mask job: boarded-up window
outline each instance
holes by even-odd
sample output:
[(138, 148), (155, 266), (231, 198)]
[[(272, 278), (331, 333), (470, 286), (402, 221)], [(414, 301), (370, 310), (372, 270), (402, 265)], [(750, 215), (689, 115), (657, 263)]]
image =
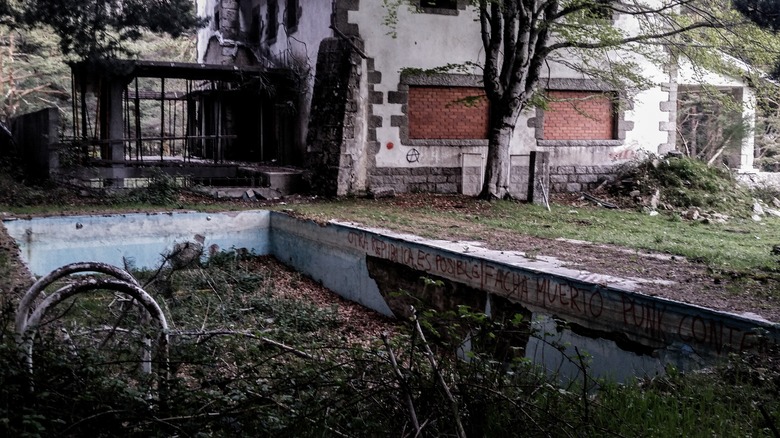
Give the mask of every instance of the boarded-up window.
[(488, 104), (482, 88), (474, 87), (440, 87), (410, 86), (408, 104), (409, 132), (409, 138), (414, 139), (486, 139), (488, 134)]
[(547, 94), (551, 101), (548, 104), (548, 108), (544, 114), (543, 140), (612, 140), (616, 138), (616, 131), (615, 114), (613, 100), (614, 96), (609, 93), (588, 91), (548, 91)]

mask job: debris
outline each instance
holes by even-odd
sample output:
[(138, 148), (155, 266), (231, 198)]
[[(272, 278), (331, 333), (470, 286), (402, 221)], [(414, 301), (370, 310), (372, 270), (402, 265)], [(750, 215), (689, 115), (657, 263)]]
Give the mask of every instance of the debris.
[(710, 222), (721, 224), (725, 224), (731, 218), (727, 215), (713, 212), (710, 216)]
[[(182, 269), (198, 267), (200, 264), (200, 259), (203, 254), (203, 242), (188, 242), (176, 243), (172, 251), (169, 256), (169, 260), (170, 264), (173, 269)], [(198, 240), (196, 235), (196, 240)]]
[(761, 220), (761, 216), (755, 214), (750, 217), (755, 221), (758, 222), (762, 221)]
[(761, 205), (758, 200), (754, 200), (753, 206), (753, 210), (752, 210), (755, 215), (759, 215), (761, 216), (765, 214), (763, 207)]
[(773, 197), (771, 201), (772, 205), (777, 208), (780, 208), (780, 200), (779, 200), (775, 197)]
[(649, 212), (649, 216), (656, 216), (660, 214), (655, 210), (653, 210)]
[(542, 178), (540, 176), (538, 179), (539, 186), (540, 185), (543, 197), (543, 201), (546, 208), (549, 213), (551, 210), (549, 202), (549, 194), (547, 188), (543, 182)]
[(268, 187), (266, 188), (254, 188), (253, 191), (256, 197), (260, 199), (267, 200), (274, 200), (278, 199), (282, 196), (281, 192), (272, 188)]
[(245, 191), (242, 197), (242, 199), (247, 200), (256, 200), (255, 192), (251, 189), (249, 189)]
[(780, 217), (780, 211), (773, 209), (766, 208), (764, 211), (769, 215), (772, 216), (776, 217)]
[(603, 207), (611, 209), (618, 209), (617, 205), (608, 202), (597, 198), (587, 193), (583, 192), (582, 193), (583, 198), (596, 204)]
[(660, 190), (656, 189), (650, 200), (650, 206), (653, 210), (657, 209), (660, 197)]
[(369, 194), (370, 199), (394, 198), (396, 196), (395, 189), (391, 187), (380, 187), (373, 189)]
[(635, 198), (640, 197), (641, 193), (639, 190), (634, 190), (629, 193), (629, 195), (633, 198)]
[(684, 217), (689, 220), (697, 220), (700, 216), (700, 212), (698, 208), (692, 207), (684, 213)]

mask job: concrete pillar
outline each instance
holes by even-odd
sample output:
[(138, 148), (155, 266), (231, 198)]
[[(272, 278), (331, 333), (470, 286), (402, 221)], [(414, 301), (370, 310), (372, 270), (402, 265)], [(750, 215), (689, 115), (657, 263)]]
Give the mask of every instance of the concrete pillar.
[(110, 116), (109, 127), (110, 149), (110, 155), (109, 159), (112, 161), (124, 161), (124, 144), (123, 140), (124, 134), (124, 126), (122, 100), (123, 96), (123, 86), (118, 82), (112, 82), (110, 86)]
[(121, 187), (124, 176), (124, 124), (122, 100), (124, 88), (120, 80), (108, 79), (101, 88), (100, 99), (100, 127), (101, 159), (112, 162), (111, 177), (106, 183), (114, 187)]
[(529, 171), (528, 192), (527, 201), (541, 205), (545, 205), (545, 192), (549, 198), (550, 190), (550, 152), (531, 151), (529, 161)]

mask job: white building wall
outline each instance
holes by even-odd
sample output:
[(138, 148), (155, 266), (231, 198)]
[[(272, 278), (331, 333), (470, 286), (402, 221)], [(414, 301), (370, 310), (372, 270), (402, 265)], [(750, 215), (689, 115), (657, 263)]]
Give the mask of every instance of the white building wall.
[[(297, 28), (288, 34), (288, 30), (284, 24), (286, 0), (278, 0), (278, 32), (275, 41), (268, 45), (269, 56), (274, 59), (295, 63), (300, 73), (305, 75), (305, 88), (302, 92), (301, 99), (298, 103), (300, 116), (298, 129), (299, 137), (298, 141), (302, 145), (301, 154), (305, 149), (312, 95), (316, 73), (317, 56), (320, 42), (326, 38), (331, 37), (333, 33), (330, 28), (330, 17), (332, 10), (331, 0), (299, 0), (299, 4), (302, 10)], [(264, 20), (266, 16), (267, 0), (261, 0), (261, 16)]]
[[(349, 21), (358, 25), (365, 44), (365, 53), (374, 59), (375, 69), (382, 73), (382, 82), (375, 85), (375, 91), (384, 93), (386, 103), (389, 92), (398, 90), (403, 68), (433, 69), (448, 64), (481, 63), (484, 59), (478, 24), (474, 22), (474, 15), (460, 12), (457, 16), (417, 13), (404, 6), (399, 7), (395, 31), (382, 23), (388, 12), (380, 1), (361, 1), (359, 10), (349, 12)], [(382, 117), (382, 126), (375, 130), (380, 147), (376, 160), (376, 167), (460, 167), (461, 153), (482, 153), (485, 147), (476, 146), (466, 147), (438, 146), (413, 146), (421, 152), (419, 162), (409, 163), (405, 156), (414, 147), (402, 143), (399, 127), (391, 127), (391, 116), (403, 116), (401, 104), (384, 103), (373, 105), (373, 115)], [(395, 37), (389, 34), (394, 31)], [(478, 70), (471, 74), (479, 74)]]
[[(434, 69), (448, 64), (481, 63), (485, 60), (479, 31), (478, 14), (475, 9), (460, 10), (457, 16), (414, 12), (408, 7), (399, 7), (394, 38), (387, 34), (393, 30), (381, 23), (387, 12), (380, 2), (362, 1), (358, 11), (350, 11), (349, 22), (358, 24), (361, 36), (364, 40), (367, 55), (374, 58), (376, 70), (382, 72), (382, 82), (374, 88), (385, 93), (398, 90), (402, 68)], [(553, 150), (552, 165), (601, 165), (622, 162), (636, 157), (641, 149), (656, 153), (660, 145), (667, 142), (668, 132), (659, 128), (670, 121), (668, 112), (662, 111), (660, 102), (669, 101), (669, 92), (655, 88), (636, 94), (632, 109), (626, 111), (625, 120), (633, 123), (633, 129), (628, 131), (623, 145), (606, 147), (592, 146), (568, 146), (564, 148), (536, 146), (535, 128), (528, 126), (528, 119), (535, 116), (535, 109), (529, 109), (518, 120), (511, 145), (510, 155), (528, 154), (531, 150)], [(383, 118), (382, 128), (377, 128), (377, 139), (381, 146), (376, 158), (376, 167), (398, 167), (429, 166), (458, 167), (463, 153), (485, 153), (486, 146), (410, 146), (403, 143), (398, 127), (391, 126), (391, 117), (402, 115), (401, 105), (387, 103), (374, 106), (374, 114)], [(669, 75), (654, 63), (635, 57), (652, 81), (660, 85), (669, 82)], [(583, 74), (551, 61), (549, 71), (544, 72), (543, 77), (579, 79), (587, 79)], [(405, 156), (412, 147), (421, 151), (420, 162), (408, 163)], [(639, 28), (636, 22), (624, 17), (618, 20), (617, 24), (630, 30)], [(619, 55), (624, 58), (635, 56), (630, 51)], [(394, 144), (392, 150), (385, 147), (389, 143)], [(481, 74), (478, 69), (471, 74)]]
[(197, 12), (199, 17), (210, 19), (209, 23), (198, 31), (197, 38), (197, 58), (198, 62), (204, 62), (206, 51), (208, 46), (208, 42), (211, 37), (215, 36), (217, 32), (213, 28), (213, 12), (215, 7), (219, 0), (197, 0)]
[[(401, 128), (392, 125), (393, 118), (404, 117), (403, 104), (388, 102), (389, 93), (399, 91), (402, 70), (406, 68), (431, 69), (449, 64), (482, 63), (485, 57), (480, 37), (477, 11), (472, 6), (453, 15), (419, 13), (406, 6), (399, 7), (395, 29), (383, 24), (389, 14), (382, 1), (374, 0), (361, 0), (357, 10), (348, 12), (348, 24), (357, 26), (367, 56), (373, 63), (373, 71), (381, 73), (381, 81), (372, 85), (383, 97), (382, 103), (373, 102), (370, 114), (382, 121), (375, 131), (379, 146), (374, 165), (378, 168), (439, 167), (460, 167), (464, 154), (486, 154), (486, 146), (473, 144), (466, 146), (404, 144)], [(630, 49), (611, 53), (613, 59), (634, 60), (646, 78), (653, 84), (651, 88), (633, 93), (625, 107), (623, 116), (624, 138), (603, 144), (537, 144), (538, 128), (533, 124), (538, 112), (530, 108), (519, 118), (511, 144), (510, 155), (524, 155), (534, 150), (551, 152), (551, 166), (609, 166), (640, 157), (645, 152), (658, 153), (673, 147), (676, 106), (676, 88), (669, 85), (676, 77), (681, 84), (691, 80), (691, 69), (672, 70), (671, 74), (663, 64), (665, 58), (663, 48), (659, 46), (656, 60), (648, 60)], [(265, 41), (264, 52), (273, 59), (283, 59), (289, 54), (311, 70), (301, 106), (303, 142), (305, 135), (314, 81), (317, 54), (321, 40), (336, 35), (330, 28), (334, 4), (341, 0), (300, 0), (302, 11), (297, 31), (288, 36), (284, 23), (285, 0), (279, 0), (279, 31), (274, 41)], [(582, 74), (553, 61), (547, 64), (550, 70), (544, 72), (541, 88), (547, 78), (560, 79), (587, 80)], [(620, 15), (614, 24), (630, 34), (639, 32), (640, 24), (633, 16)], [(199, 35), (199, 59), (203, 58), (208, 39), (216, 33), (206, 27)], [(198, 0), (199, 13), (204, 16), (211, 15), (217, 0)], [(732, 85), (721, 76), (705, 76), (698, 80)], [(253, 5), (259, 4), (261, 17), (265, 21), (267, 0), (252, 0)], [(406, 155), (414, 148), (420, 152), (419, 162), (409, 163)], [(747, 157), (753, 145), (746, 142), (742, 167), (752, 167)], [(572, 54), (558, 54), (570, 62)], [(745, 92), (745, 98), (748, 103), (752, 96)], [(476, 68), (470, 74), (481, 75)], [(662, 0), (649, 0), (658, 3)]]

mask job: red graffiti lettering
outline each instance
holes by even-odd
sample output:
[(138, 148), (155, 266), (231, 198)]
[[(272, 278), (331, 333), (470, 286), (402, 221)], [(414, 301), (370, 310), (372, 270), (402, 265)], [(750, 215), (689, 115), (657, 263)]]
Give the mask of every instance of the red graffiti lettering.
[(368, 244), (367, 239), (365, 234), (352, 231), (348, 235), (348, 243), (351, 245), (361, 249), (368, 250)]
[(481, 279), (481, 288), (484, 289), (487, 283), (494, 275), (495, 268), (491, 265), (485, 265), (483, 269), (483, 275)]
[(536, 297), (536, 301), (544, 305), (544, 300), (546, 295), (549, 288), (549, 279), (543, 279), (537, 278)]
[(589, 302), (589, 306), (590, 316), (598, 318), (602, 314), (604, 302), (600, 292), (596, 291), (591, 296)]

